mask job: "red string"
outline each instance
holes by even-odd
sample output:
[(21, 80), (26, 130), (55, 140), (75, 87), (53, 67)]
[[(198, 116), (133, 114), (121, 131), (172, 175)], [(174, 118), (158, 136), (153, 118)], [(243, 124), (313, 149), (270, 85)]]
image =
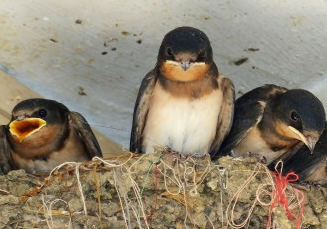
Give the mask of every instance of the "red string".
[(151, 210), (150, 213), (150, 214), (147, 218), (147, 220), (152, 219), (153, 214), (156, 209), (157, 204), (158, 192), (158, 169), (157, 164), (154, 164), (154, 168), (155, 182), (155, 196), (154, 205)]
[(154, 167), (155, 175), (155, 199), (154, 208), (155, 210), (157, 205), (158, 191), (158, 171), (157, 164), (155, 164), (155, 169)]
[(285, 193), (286, 188), (288, 183), (297, 181), (299, 179), (298, 175), (293, 172), (288, 173), (286, 176), (282, 176), (281, 173), (275, 172), (271, 172), (275, 177), (276, 184), (276, 188), (273, 193), (273, 200), (271, 205), (270, 205), (268, 221), (267, 226), (266, 228), (269, 229), (272, 215), (272, 211), (277, 204), (279, 204), (283, 205), (287, 215), (288, 219), (292, 219), (293, 220), (297, 219), (297, 222), (296, 229), (299, 229), (300, 227), (304, 206), (304, 202), (302, 203), (299, 215), (296, 217), (293, 215), (289, 209), (289, 205)]
[(301, 204), (300, 212), (297, 219), (296, 229), (300, 229), (302, 216), (303, 216), (304, 206), (305, 202), (303, 200)]

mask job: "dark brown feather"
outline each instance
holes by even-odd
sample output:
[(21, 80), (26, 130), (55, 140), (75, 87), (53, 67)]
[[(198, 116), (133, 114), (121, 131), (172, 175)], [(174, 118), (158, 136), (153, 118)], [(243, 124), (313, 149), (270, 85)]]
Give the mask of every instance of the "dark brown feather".
[(5, 127), (3, 124), (1, 127), (0, 125), (0, 173), (6, 174), (7, 173), (11, 170), (15, 168), (13, 162), (11, 158), (11, 152), (10, 147), (7, 140), (6, 136), (6, 132)]
[(75, 131), (80, 135), (82, 143), (85, 147), (87, 152), (90, 159), (96, 156), (98, 157), (102, 157), (102, 152), (99, 144), (91, 128), (86, 120), (82, 115), (77, 112), (70, 112), (69, 115), (70, 123)]
[(157, 73), (155, 69), (154, 69), (147, 74), (143, 80), (140, 87), (138, 96), (135, 104), (133, 116), (133, 120), (131, 133), (130, 144), (130, 151), (133, 152), (138, 153), (142, 153), (142, 135), (144, 127), (145, 127), (147, 115), (149, 108), (149, 104), (153, 89), (158, 77), (157, 78)]
[(232, 124), (233, 117), (234, 113), (234, 105), (235, 95), (234, 86), (231, 80), (227, 78), (222, 78), (220, 88), (223, 92), (223, 102), (221, 105), (221, 109), (218, 118), (217, 127), (217, 131), (216, 136), (211, 146), (209, 154), (211, 155), (217, 152), (220, 148), (221, 144), (230, 131)]

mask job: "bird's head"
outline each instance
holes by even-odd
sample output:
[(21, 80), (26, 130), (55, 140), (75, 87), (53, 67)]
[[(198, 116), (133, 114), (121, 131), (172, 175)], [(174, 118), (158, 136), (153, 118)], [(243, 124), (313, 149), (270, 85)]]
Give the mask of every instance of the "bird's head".
[(190, 27), (179, 27), (166, 34), (160, 47), (157, 61), (157, 65), (161, 73), (167, 78), (174, 81), (188, 82), (200, 79), (205, 76), (213, 62), (212, 49), (208, 38), (205, 33), (197, 29)]
[(39, 136), (39, 139), (43, 139), (46, 134), (51, 135), (51, 132), (56, 133), (56, 132), (53, 128), (48, 130), (47, 131), (47, 127), (54, 127), (62, 125), (65, 121), (69, 110), (62, 104), (52, 100), (40, 99), (27, 99), (17, 104), (14, 108), (12, 112), (12, 117), (10, 122), (7, 127), (9, 129), (9, 133), (13, 138), (17, 142), (23, 142), (27, 138), (34, 135), (42, 130), (45, 133), (42, 133), (43, 138)]
[(296, 139), (304, 143), (312, 153), (315, 145), (323, 131), (325, 123), (326, 117), (325, 111), (323, 106), (320, 100), (314, 95), (310, 92), (305, 90), (299, 89), (293, 89), (295, 90), (290, 90), (281, 95), (275, 103), (275, 107), (276, 111), (275, 119), (279, 123), (278, 128), (280, 133), (281, 133), (288, 138)]

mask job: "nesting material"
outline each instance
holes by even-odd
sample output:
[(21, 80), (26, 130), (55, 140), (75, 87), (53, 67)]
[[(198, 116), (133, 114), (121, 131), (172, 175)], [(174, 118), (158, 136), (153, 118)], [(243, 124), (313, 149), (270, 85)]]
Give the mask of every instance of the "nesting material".
[(297, 219), (290, 219), (283, 205), (277, 204), (271, 209), (271, 205), (276, 196), (276, 186), (274, 178), (264, 165), (258, 163), (252, 158), (241, 159), (226, 157), (220, 159), (218, 164), (213, 164), (208, 157), (198, 159), (190, 157), (183, 158), (173, 153), (161, 151), (155, 154), (134, 155), (132, 154), (104, 159), (96, 158), (89, 162), (83, 163), (66, 163), (54, 169), (48, 177), (37, 177), (27, 174), (22, 170), (13, 171), (5, 176), (0, 176), (0, 228), (7, 226), (18, 228), (89, 228), (266, 228), (268, 224), (273, 228), (296, 228), (299, 219), (302, 226), (314, 225), (314, 228), (327, 228), (327, 219), (325, 189), (315, 189), (299, 188), (288, 184), (284, 191), (288, 204), (289, 210)]

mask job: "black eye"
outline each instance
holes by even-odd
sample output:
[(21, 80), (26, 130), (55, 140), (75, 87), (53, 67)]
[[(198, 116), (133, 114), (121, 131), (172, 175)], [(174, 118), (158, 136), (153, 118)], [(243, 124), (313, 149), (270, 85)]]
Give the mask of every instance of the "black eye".
[(205, 52), (200, 52), (198, 56), (200, 58), (204, 58), (205, 56)]
[(170, 47), (169, 46), (166, 50), (167, 55), (172, 57), (173, 55), (172, 51)]
[(39, 117), (40, 117), (43, 118), (41, 117), (46, 117), (47, 113), (48, 112), (44, 109), (40, 109), (39, 112)]
[(204, 61), (205, 55), (206, 55), (204, 51), (203, 51), (199, 53), (197, 59), (197, 61)]
[(298, 114), (296, 114), (298, 113), (294, 111), (291, 113), (291, 117), (292, 121), (295, 121), (296, 122), (300, 120), (300, 118)]

